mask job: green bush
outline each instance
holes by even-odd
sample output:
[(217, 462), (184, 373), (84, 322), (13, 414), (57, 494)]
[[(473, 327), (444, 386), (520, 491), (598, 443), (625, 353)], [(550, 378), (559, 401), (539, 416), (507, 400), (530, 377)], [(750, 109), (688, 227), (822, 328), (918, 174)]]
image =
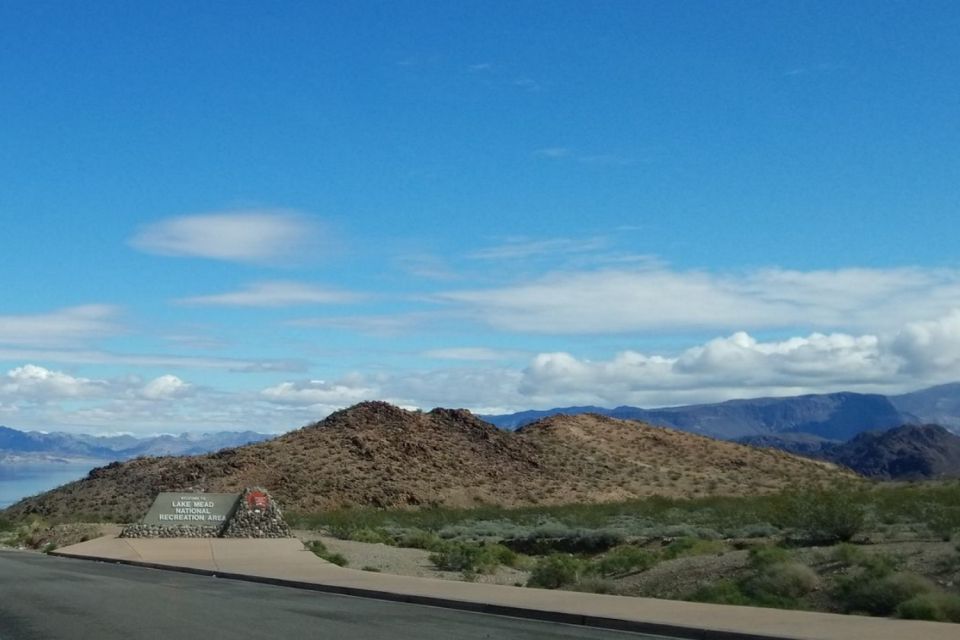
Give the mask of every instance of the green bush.
[(587, 567), (583, 561), (571, 555), (558, 553), (540, 559), (534, 568), (526, 586), (552, 589), (556, 589), (577, 583)]
[(622, 575), (633, 572), (644, 571), (654, 566), (657, 562), (657, 558), (651, 552), (631, 546), (625, 545), (616, 547), (594, 562), (591, 569), (602, 576)]
[(934, 585), (927, 579), (912, 573), (901, 572), (890, 574), (879, 579), (873, 579), (861, 574), (854, 574), (837, 581), (833, 594), (846, 612), (865, 613), (884, 616), (893, 614), (901, 604), (918, 596), (936, 591)]
[(309, 550), (319, 557), (329, 562), (338, 566), (345, 566), (348, 564), (348, 560), (342, 554), (329, 551), (325, 544), (322, 541), (314, 540), (307, 543), (306, 545)]
[(799, 562), (781, 562), (766, 566), (754, 576), (744, 581), (742, 590), (759, 602), (769, 602), (773, 604), (780, 599), (788, 601), (803, 597), (818, 588), (820, 581), (819, 577), (813, 569)]
[(0, 515), (0, 532), (13, 531), (16, 527), (15, 523), (7, 518)]
[(393, 541), (381, 531), (367, 527), (363, 527), (347, 532), (346, 539), (353, 541), (367, 543), (389, 543)]
[(869, 497), (863, 492), (844, 489), (814, 490), (787, 494), (784, 498), (779, 515), (780, 524), (793, 530), (800, 543), (812, 545), (825, 545), (848, 541), (863, 529), (866, 518), (865, 503)]
[(726, 548), (722, 542), (711, 540), (704, 540), (686, 537), (677, 539), (665, 547), (662, 554), (665, 559), (673, 559), (686, 556), (706, 555), (710, 555), (722, 553)]
[(931, 592), (915, 596), (899, 605), (896, 612), (899, 617), (908, 619), (927, 620), (943, 622), (960, 622), (960, 595), (941, 592)]
[(696, 591), (688, 595), (686, 599), (698, 602), (704, 602), (720, 604), (745, 605), (750, 605), (754, 604), (750, 597), (743, 593), (738, 582), (732, 580), (726, 579), (699, 587)]
[(863, 577), (870, 579), (878, 579), (893, 573), (898, 567), (900, 563), (898, 559), (888, 554), (877, 552), (867, 552), (862, 548), (855, 545), (845, 543), (836, 546), (831, 553), (831, 560), (845, 567), (857, 567), (862, 569)]
[(417, 529), (407, 533), (401, 537), (397, 543), (397, 546), (411, 548), (421, 549), (429, 551), (439, 551), (446, 547), (448, 543), (442, 539), (435, 533)]
[(457, 542), (447, 544), (439, 551), (430, 555), (429, 559), (439, 570), (481, 573), (493, 573), (501, 565), (513, 566), (517, 562), (518, 554), (500, 544), (480, 545), (472, 543)]
[(787, 550), (780, 547), (770, 546), (763, 546), (750, 549), (749, 554), (749, 560), (752, 567), (756, 569), (762, 569), (777, 564), (788, 562), (790, 559), (790, 554)]

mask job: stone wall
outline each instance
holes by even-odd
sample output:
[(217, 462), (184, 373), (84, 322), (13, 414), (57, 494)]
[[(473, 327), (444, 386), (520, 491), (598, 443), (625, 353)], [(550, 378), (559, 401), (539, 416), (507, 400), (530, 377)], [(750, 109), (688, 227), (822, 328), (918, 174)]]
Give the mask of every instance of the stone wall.
[(120, 534), (120, 538), (211, 538), (220, 537), (221, 527), (181, 525), (164, 526), (156, 525), (132, 524), (124, 528)]

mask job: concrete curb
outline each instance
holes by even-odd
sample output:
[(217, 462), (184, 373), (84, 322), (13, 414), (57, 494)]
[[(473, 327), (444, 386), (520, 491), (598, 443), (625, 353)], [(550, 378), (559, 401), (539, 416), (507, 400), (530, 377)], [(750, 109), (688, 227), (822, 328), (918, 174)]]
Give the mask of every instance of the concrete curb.
[(776, 636), (710, 629), (698, 627), (646, 622), (616, 618), (566, 613), (548, 610), (481, 603), (431, 596), (406, 594), (395, 592), (301, 581), (272, 577), (251, 575), (131, 560), (100, 557), (56, 551), (51, 551), (48, 555), (66, 558), (142, 567), (159, 570), (293, 588), (341, 595), (444, 608), (456, 610), (613, 630), (635, 632), (688, 640), (796, 640), (789, 636)]

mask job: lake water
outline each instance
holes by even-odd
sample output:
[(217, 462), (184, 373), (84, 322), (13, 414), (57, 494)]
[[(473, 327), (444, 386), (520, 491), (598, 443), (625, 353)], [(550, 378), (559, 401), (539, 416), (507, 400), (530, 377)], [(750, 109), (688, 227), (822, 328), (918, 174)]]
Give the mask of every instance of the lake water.
[(84, 477), (92, 469), (107, 462), (88, 461), (72, 463), (24, 463), (0, 464), (0, 509), (7, 507), (22, 498), (36, 494)]

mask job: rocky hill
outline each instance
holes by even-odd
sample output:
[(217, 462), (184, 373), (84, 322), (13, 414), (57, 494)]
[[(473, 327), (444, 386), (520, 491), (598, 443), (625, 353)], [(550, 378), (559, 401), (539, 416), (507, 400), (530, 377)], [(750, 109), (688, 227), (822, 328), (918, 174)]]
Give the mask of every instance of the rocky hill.
[(939, 425), (906, 425), (883, 432), (869, 432), (860, 434), (848, 442), (828, 448), (820, 452), (820, 456), (848, 467), (864, 475), (884, 479), (920, 479), (960, 477), (960, 438)]
[(309, 511), (348, 506), (394, 507), (552, 504), (617, 500), (651, 495), (686, 496), (715, 494), (736, 495), (777, 490), (786, 487), (832, 482), (852, 475), (830, 464), (767, 449), (758, 449), (633, 422), (592, 415), (551, 417), (515, 432), (502, 431), (464, 410), (436, 409), (427, 413), (406, 411), (385, 403), (367, 402), (333, 414), (326, 419), (269, 441), (199, 456), (142, 458), (94, 469), (87, 478), (12, 505), (7, 514), (14, 517), (35, 513), (55, 519), (82, 517), (131, 521), (144, 512), (158, 491), (195, 488), (211, 491), (236, 491), (246, 486), (266, 486), (288, 510)]

